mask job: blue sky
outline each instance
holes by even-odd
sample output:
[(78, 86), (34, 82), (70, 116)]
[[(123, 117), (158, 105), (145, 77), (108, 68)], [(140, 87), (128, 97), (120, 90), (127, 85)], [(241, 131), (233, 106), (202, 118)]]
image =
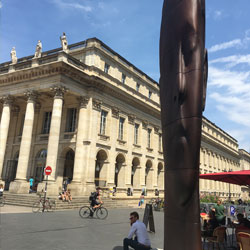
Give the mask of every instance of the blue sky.
[[(97, 37), (118, 53), (154, 79), (158, 81), (159, 77), (159, 39), (162, 5), (164, 0), (27, 0), (0, 0), (0, 62), (9, 61), (11, 48), (15, 45), (18, 58), (34, 54), (36, 44), (38, 40), (42, 40), (43, 52), (60, 46), (59, 36), (65, 31), (70, 44), (92, 37)], [(209, 52), (209, 77), (206, 109), (204, 115), (210, 120), (238, 140), (240, 148), (250, 151), (250, 30), (249, 14), (250, 10), (250, 0), (206, 0), (206, 46)]]

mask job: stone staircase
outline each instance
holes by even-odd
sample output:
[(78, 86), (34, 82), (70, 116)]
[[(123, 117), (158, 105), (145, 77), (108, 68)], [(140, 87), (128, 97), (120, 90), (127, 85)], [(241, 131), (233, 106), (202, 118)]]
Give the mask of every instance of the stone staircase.
[[(39, 196), (38, 195), (34, 193), (28, 194), (13, 194), (8, 192), (4, 192), (5, 199), (5, 203), (9, 205), (23, 206), (30, 207), (38, 200), (39, 200)], [(140, 200), (136, 197), (119, 198), (115, 197), (103, 197), (102, 199), (106, 208), (133, 208), (138, 207), (138, 202)], [(85, 196), (83, 196), (73, 197), (72, 201), (70, 203), (59, 200), (57, 196), (52, 197), (54, 196), (48, 198), (53, 199), (54, 199), (56, 203), (56, 210), (78, 209), (83, 206), (89, 206), (89, 197)], [(150, 198), (147, 199), (150, 200)]]

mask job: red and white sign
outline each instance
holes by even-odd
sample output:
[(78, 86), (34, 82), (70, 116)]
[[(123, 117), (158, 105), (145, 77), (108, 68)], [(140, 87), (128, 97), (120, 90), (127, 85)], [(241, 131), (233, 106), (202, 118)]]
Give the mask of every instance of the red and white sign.
[(46, 166), (48, 167), (45, 167), (44, 173), (46, 174), (44, 175), (50, 175), (52, 172), (52, 168), (50, 166)]

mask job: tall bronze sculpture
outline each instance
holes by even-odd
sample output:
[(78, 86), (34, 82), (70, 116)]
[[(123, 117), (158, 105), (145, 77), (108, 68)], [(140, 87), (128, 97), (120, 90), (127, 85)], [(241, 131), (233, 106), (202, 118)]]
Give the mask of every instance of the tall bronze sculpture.
[(199, 198), (199, 158), (201, 138), (202, 112), (205, 106), (207, 74), (207, 53), (205, 49), (205, 0), (165, 0), (163, 5), (161, 31), (160, 44), (160, 90), (164, 156), (165, 160), (165, 206), (166, 204), (164, 227), (164, 250), (201, 250)]

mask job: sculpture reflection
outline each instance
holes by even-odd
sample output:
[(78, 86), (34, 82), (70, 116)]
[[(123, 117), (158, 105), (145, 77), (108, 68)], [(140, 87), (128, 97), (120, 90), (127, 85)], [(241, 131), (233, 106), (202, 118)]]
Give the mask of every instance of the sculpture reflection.
[(205, 106), (207, 74), (207, 53), (205, 49), (205, 0), (165, 0), (163, 6), (160, 43), (160, 90), (164, 156), (165, 162), (165, 197), (166, 205), (165, 218), (164, 249), (172, 250), (185, 249), (195, 250), (201, 249), (199, 203), (199, 157), (201, 137), (202, 112)]

